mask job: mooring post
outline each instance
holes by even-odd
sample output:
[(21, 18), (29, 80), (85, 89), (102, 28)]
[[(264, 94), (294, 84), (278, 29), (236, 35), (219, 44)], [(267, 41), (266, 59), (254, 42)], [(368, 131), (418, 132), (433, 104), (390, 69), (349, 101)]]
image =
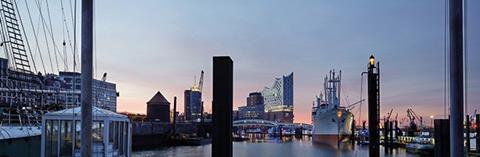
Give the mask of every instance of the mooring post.
[(466, 128), (465, 132), (466, 146), (467, 154), (469, 153), (471, 144), (470, 141), (470, 120), (469, 115), (466, 115), (466, 119), (465, 130)]
[(389, 134), (388, 132), (389, 124), (388, 120), (384, 122), (384, 127), (383, 131), (384, 139), (383, 141), (384, 145), (385, 154), (388, 154), (389, 152), (389, 145), (388, 134)]
[(476, 114), (476, 130), (475, 128), (476, 134), (476, 152), (479, 153), (480, 153), (480, 114)]
[(214, 125), (212, 135), (212, 157), (232, 157), (232, 125), (233, 91), (233, 62), (230, 57), (223, 56), (221, 57), (213, 57), (213, 104), (212, 108), (213, 114), (213, 123)]
[(80, 146), (81, 156), (85, 157), (92, 156), (92, 96), (93, 64), (92, 60), (93, 44), (93, 0), (82, 0), (82, 8), (81, 43), (81, 107), (81, 142), (80, 140), (81, 148)]
[(176, 136), (176, 117), (177, 119), (176, 110), (177, 102), (177, 98), (175, 95), (174, 99), (174, 103), (173, 114), (173, 123), (172, 132), (173, 136)]
[(450, 99), (450, 134), (451, 140), (450, 147), (451, 149), (450, 156), (455, 157), (459, 157), (464, 156), (464, 131), (463, 127), (464, 103), (464, 81), (463, 72), (464, 68), (463, 55), (463, 51), (464, 47), (463, 42), (463, 0), (450, 0), (449, 3), (450, 8), (449, 10), (449, 14), (450, 54)]
[(389, 137), (390, 143), (389, 145), (391, 149), (391, 153), (393, 150), (394, 143), (394, 139), (393, 130), (394, 126), (392, 121), (390, 121), (389, 126)]
[(380, 105), (380, 81), (379, 74), (380, 72), (379, 67), (379, 63), (375, 64), (375, 59), (373, 55), (369, 58), (368, 71), (368, 111), (369, 143), (369, 157), (379, 157), (380, 155), (379, 144), (380, 146), (379, 137), (379, 128), (378, 130), (380, 115), (379, 116)]
[(434, 122), (434, 139), (435, 143), (434, 148), (434, 156), (436, 157), (440, 157), (449, 156), (445, 154), (450, 154), (450, 136), (449, 138), (450, 133), (449, 120), (447, 119), (435, 119)]

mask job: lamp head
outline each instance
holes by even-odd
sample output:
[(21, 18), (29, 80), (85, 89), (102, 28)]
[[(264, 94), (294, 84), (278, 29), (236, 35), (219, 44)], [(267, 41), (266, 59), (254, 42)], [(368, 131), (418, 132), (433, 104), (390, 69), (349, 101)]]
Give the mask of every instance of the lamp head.
[(370, 65), (374, 65), (375, 63), (375, 58), (372, 54), (369, 59), (369, 63)]

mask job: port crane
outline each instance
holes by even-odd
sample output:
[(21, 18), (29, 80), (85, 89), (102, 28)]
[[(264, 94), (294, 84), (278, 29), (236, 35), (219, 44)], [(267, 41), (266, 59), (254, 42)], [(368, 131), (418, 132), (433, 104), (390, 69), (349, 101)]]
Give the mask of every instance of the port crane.
[(201, 74), (199, 81), (199, 84), (198, 88), (201, 93), (203, 89), (204, 72), (202, 69)]
[[(412, 110), (414, 109), (408, 108), (407, 111), (407, 116), (410, 121), (410, 124), (408, 129), (408, 133), (406, 133), (410, 136), (413, 136), (414, 132), (417, 132), (419, 129), (420, 128), (418, 127), (422, 128), (423, 126), (423, 120), (421, 116), (417, 116), (417, 114)], [(420, 125), (419, 127), (417, 126), (416, 122), (414, 121), (418, 120), (420, 123)]]

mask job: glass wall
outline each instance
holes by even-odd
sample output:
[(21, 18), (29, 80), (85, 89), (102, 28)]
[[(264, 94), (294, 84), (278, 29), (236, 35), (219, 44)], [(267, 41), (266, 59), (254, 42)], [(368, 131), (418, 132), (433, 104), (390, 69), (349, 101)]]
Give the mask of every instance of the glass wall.
[(67, 121), (63, 120), (61, 121), (60, 122), (60, 156), (70, 156), (72, 155), (73, 139), (73, 122), (71, 121)]
[(59, 127), (58, 122), (58, 120), (48, 120), (47, 119), (46, 124), (45, 135), (46, 133), (45, 140), (45, 146), (46, 144), (45, 151), (45, 155), (46, 157), (50, 157), (57, 156), (58, 137), (59, 132), (58, 127)]
[(96, 143), (103, 143), (103, 139), (104, 127), (103, 121), (94, 121), (92, 125), (92, 134), (93, 142)]
[[(80, 155), (81, 129), (81, 121), (77, 120), (76, 121), (66, 120), (52, 120), (46, 119), (44, 129), (45, 129), (44, 140), (44, 157), (71, 156), (76, 156)], [(94, 120), (92, 124), (92, 139), (93, 145), (92, 150), (95, 156), (99, 155), (102, 156), (106, 155), (109, 156), (127, 156), (130, 150), (129, 145), (130, 145), (129, 136), (129, 121), (124, 121)], [(105, 142), (104, 144), (104, 138), (107, 138)]]

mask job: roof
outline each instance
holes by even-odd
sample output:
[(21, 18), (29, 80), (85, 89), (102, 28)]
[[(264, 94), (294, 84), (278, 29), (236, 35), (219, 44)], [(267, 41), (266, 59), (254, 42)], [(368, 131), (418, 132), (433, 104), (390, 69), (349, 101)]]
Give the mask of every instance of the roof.
[[(72, 118), (72, 114), (74, 114), (75, 118), (79, 118), (81, 115), (81, 107), (74, 107), (76, 108), (71, 108), (53, 112), (51, 112), (44, 114), (44, 117), (48, 118), (46, 119), (62, 118), (66, 117), (68, 118)], [(92, 106), (92, 109), (93, 119), (127, 119), (129, 118), (125, 115), (124, 115), (107, 110)]]
[(166, 98), (158, 91), (147, 103), (148, 104), (166, 104), (166, 105), (170, 104)]
[(19, 138), (28, 137), (37, 136), (41, 135), (41, 131), (40, 127), (32, 126), (0, 126), (0, 140), (7, 139)]

